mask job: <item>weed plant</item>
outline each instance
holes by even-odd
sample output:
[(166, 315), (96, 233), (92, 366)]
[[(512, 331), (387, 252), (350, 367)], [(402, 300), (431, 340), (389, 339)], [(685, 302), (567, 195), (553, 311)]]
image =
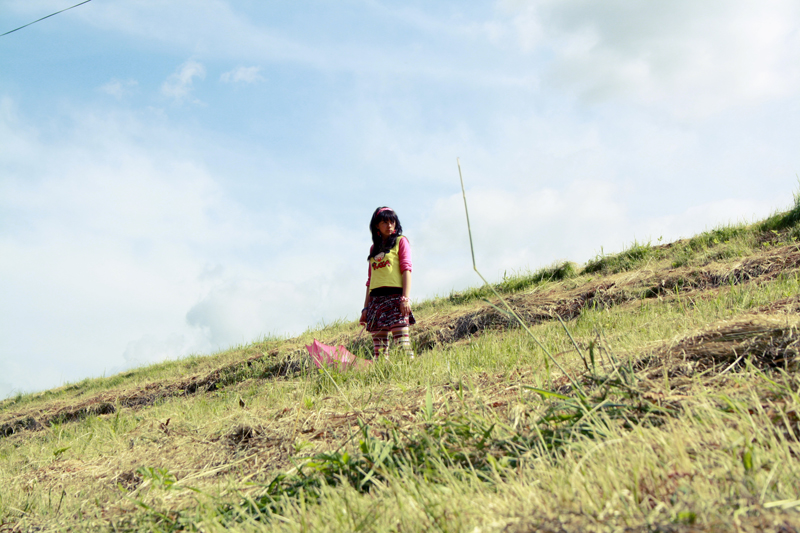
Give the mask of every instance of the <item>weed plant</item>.
[(798, 238), (798, 228), (800, 225), (800, 189), (794, 193), (794, 204), (792, 208), (785, 212), (780, 212), (773, 215), (757, 225), (758, 229), (762, 232), (782, 232), (789, 230), (791, 237)]
[(632, 270), (639, 267), (650, 259), (659, 259), (664, 256), (660, 251), (652, 247), (650, 243), (642, 243), (634, 242), (630, 247), (618, 254), (599, 256), (589, 262), (584, 266), (582, 274), (593, 274), (598, 273), (608, 275)]
[(452, 305), (461, 305), (493, 297), (495, 291), (502, 294), (512, 294), (522, 292), (541, 285), (545, 283), (561, 281), (575, 277), (578, 273), (577, 264), (568, 261), (551, 265), (533, 272), (513, 274), (509, 275), (504, 273), (503, 280), (489, 287), (485, 286), (471, 288), (464, 291), (452, 292), (449, 296), (420, 303), (415, 309), (420, 311), (424, 311), (434, 307), (448, 307)]

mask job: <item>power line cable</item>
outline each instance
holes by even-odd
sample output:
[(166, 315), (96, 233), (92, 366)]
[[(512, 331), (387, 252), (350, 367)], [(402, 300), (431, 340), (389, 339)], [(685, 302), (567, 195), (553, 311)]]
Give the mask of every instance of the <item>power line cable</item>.
[(0, 35), (0, 37), (4, 36), (17, 31), (31, 25), (63, 12), (74, 8), (89, 2), (92, 0), (85, 0), (70, 7), (61, 10), (46, 16), (17, 28), (4, 33)]

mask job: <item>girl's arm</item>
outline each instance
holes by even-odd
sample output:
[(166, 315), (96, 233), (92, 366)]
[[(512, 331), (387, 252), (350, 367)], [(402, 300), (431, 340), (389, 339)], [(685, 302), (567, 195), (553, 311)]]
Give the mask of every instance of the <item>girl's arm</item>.
[(402, 278), (403, 296), (400, 307), (401, 313), (405, 316), (410, 315), (411, 311), (410, 305), (411, 277), (412, 265), (410, 245), (407, 238), (403, 236), (400, 240), (398, 252)]
[(401, 313), (405, 316), (410, 315), (411, 311), (410, 302), (409, 297), (411, 288), (412, 272), (409, 270), (405, 270), (407, 271), (402, 272), (403, 296), (404, 298), (401, 302), (401, 307), (400, 305)]
[(368, 307), (370, 299), (370, 292), (369, 287), (367, 287), (366, 292), (366, 294), (364, 304), (359, 322), (361, 324), (365, 324), (366, 322), (366, 308)]
[[(366, 284), (366, 294), (360, 320), (359, 321), (360, 324), (366, 324), (366, 308), (368, 307), (370, 299), (370, 291), (371, 269), (368, 261), (368, 276)], [(370, 255), (372, 254), (373, 246), (370, 246)]]

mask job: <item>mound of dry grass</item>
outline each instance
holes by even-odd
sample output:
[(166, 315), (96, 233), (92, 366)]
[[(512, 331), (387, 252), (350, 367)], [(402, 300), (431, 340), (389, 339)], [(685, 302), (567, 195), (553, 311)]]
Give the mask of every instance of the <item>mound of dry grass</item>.
[(761, 368), (782, 368), (790, 372), (796, 371), (800, 362), (800, 316), (751, 315), (738, 319), (717, 324), (698, 335), (683, 339), (668, 349), (666, 355), (679, 367), (690, 368), (692, 373), (722, 366), (731, 369), (748, 360), (755, 366)]

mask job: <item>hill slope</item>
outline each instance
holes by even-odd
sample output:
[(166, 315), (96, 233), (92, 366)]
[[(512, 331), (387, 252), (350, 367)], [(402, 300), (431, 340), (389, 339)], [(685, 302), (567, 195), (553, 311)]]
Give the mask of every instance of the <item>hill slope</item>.
[(475, 531), (752, 530), (797, 531), (800, 526), (800, 402), (797, 371), (800, 312), (800, 206), (752, 226), (727, 227), (664, 246), (636, 244), (621, 254), (598, 258), (579, 270), (569, 262), (506, 280), (495, 287), (527, 328), (521, 326), (486, 287), (415, 305), (417, 358), (411, 362), (398, 352), (364, 372), (318, 371), (308, 366), (301, 347), (315, 337), (367, 356), (371, 345), (355, 323), (340, 323), (287, 340), (269, 339), (214, 355), (164, 364), (4, 401), (0, 406), (0, 531), (57, 530), (256, 530)]

